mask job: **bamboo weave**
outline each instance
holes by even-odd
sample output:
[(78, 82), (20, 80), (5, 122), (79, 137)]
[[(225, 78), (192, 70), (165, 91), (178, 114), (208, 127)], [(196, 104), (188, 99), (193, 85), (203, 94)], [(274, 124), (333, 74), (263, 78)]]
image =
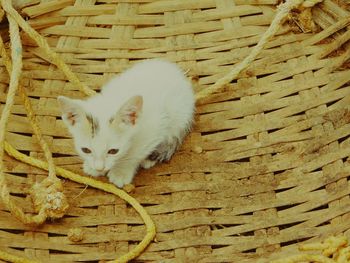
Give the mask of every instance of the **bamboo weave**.
[[(220, 93), (213, 95), (197, 108), (196, 125), (182, 148), (169, 163), (160, 165), (151, 170), (140, 172), (135, 181), (136, 187), (132, 195), (144, 205), (157, 225), (157, 238), (135, 262), (265, 262), (296, 253), (298, 244), (305, 240), (316, 239), (339, 233), (349, 234), (349, 156), (350, 112), (348, 108), (350, 72), (349, 67), (349, 7), (342, 1), (329, 1), (312, 8), (312, 18), (317, 28), (316, 32), (302, 32), (303, 27), (291, 21), (285, 25), (250, 67)], [(156, 57), (163, 57), (178, 63), (193, 79), (196, 92), (210, 85), (246, 56), (259, 39), (274, 17), (277, 1), (188, 0), (156, 1), (144, 0), (52, 1), (24, 1), (19, 3), (22, 13), (29, 17), (28, 22), (42, 34), (71, 67), (82, 82), (97, 90), (106, 80), (139, 60)], [(12, 219), (0, 203), (0, 248), (17, 255), (35, 258), (44, 262), (102, 262), (124, 254), (144, 237), (144, 227), (136, 212), (114, 196), (65, 180), (64, 187), (71, 206), (64, 219), (46, 224), (38, 229), (31, 229)], [(45, 53), (38, 47), (24, 34), (24, 71), (21, 84), (25, 86), (33, 104), (42, 131), (50, 145), (56, 165), (81, 173), (81, 161), (75, 155), (70, 138), (60, 119), (56, 95), (82, 97), (78, 89), (66, 81), (62, 73), (46, 61)], [(30, 212), (30, 200), (26, 198), (29, 187), (33, 182), (45, 178), (45, 172), (6, 157), (5, 162), (8, 182), (17, 202)], [(35, 157), (44, 158), (34, 138), (19, 98), (13, 109), (8, 128), (7, 139), (18, 149)], [(4, 102), (9, 79), (2, 66), (0, 78), (0, 101)], [(70, 230), (76, 228), (82, 229), (85, 237), (79, 242), (71, 241), (67, 236)]]

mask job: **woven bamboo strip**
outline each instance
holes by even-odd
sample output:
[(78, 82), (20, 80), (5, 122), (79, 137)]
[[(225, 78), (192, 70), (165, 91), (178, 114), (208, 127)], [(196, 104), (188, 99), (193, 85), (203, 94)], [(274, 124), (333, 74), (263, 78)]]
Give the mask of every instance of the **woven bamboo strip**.
[[(141, 171), (135, 181), (136, 188), (132, 195), (144, 205), (158, 226), (157, 240), (138, 258), (136, 262), (258, 262), (266, 262), (300, 253), (297, 248), (303, 240), (320, 239), (339, 233), (349, 236), (349, 119), (349, 48), (346, 43), (349, 12), (345, 1), (326, 1), (313, 9), (313, 19), (319, 27), (319, 32), (307, 34), (289, 31), (290, 27), (286, 24), (246, 70), (221, 93), (209, 97), (197, 109), (197, 122), (183, 147), (168, 164), (162, 164), (149, 171)], [(37, 25), (49, 42), (71, 67), (83, 83), (97, 89), (111, 76), (146, 58), (163, 57), (178, 63), (194, 80), (196, 92), (213, 84), (249, 53), (273, 19), (277, 1), (228, 1), (224, 0), (200, 1), (101, 0), (96, 3), (80, 1), (47, 14), (31, 17), (28, 22)], [(62, 221), (45, 224), (39, 233), (13, 220), (0, 204), (0, 246), (13, 254), (54, 262), (103, 261), (125, 253), (141, 240), (144, 227), (136, 212), (114, 196), (66, 181), (64, 185), (72, 207)], [(31, 100), (44, 136), (49, 141), (56, 165), (75, 171), (81, 171), (81, 161), (75, 156), (72, 142), (59, 117), (59, 111), (55, 98), (59, 95), (82, 97), (77, 88), (67, 82), (63, 74), (48, 63), (44, 52), (23, 36), (25, 46), (23, 83)], [(16, 201), (29, 212), (33, 212), (24, 197), (32, 181), (44, 179), (44, 172), (5, 157), (5, 172)], [(8, 129), (7, 138), (16, 148), (37, 157), (42, 158), (41, 150), (33, 139), (19, 98), (16, 98)], [(79, 244), (66, 238), (71, 227), (84, 229), (85, 237)], [(0, 74), (0, 101), (4, 102), (9, 78)], [(71, 33), (82, 28), (87, 31), (80, 37)]]

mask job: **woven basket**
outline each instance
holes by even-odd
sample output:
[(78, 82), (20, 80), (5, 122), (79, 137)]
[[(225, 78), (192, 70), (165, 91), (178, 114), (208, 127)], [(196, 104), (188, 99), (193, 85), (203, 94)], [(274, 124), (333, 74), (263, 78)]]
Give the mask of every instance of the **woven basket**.
[[(134, 262), (267, 262), (297, 253), (298, 244), (305, 241), (323, 239), (328, 236), (343, 233), (350, 236), (350, 158), (350, 66), (349, 27), (350, 8), (346, 0), (326, 0), (312, 8), (312, 13), (296, 11), (291, 14), (288, 21), (249, 67), (222, 92), (208, 97), (197, 107), (196, 124), (179, 152), (167, 163), (139, 172), (134, 181), (136, 188), (131, 194), (145, 207), (157, 226), (157, 238)], [(195, 92), (210, 86), (247, 55), (269, 26), (276, 12), (276, 0), (43, 0), (17, 1), (17, 9), (63, 58), (82, 82), (97, 90), (111, 77), (143, 59), (162, 57), (177, 63), (192, 77)], [(0, 249), (15, 255), (36, 259), (42, 262), (101, 262), (114, 259), (128, 252), (141, 241), (145, 233), (145, 227), (139, 215), (127, 204), (113, 195), (66, 180), (63, 184), (70, 206), (65, 217), (36, 228), (26, 226), (14, 219), (0, 202)], [(60, 112), (56, 100), (57, 96), (83, 97), (82, 93), (66, 80), (62, 72), (49, 62), (45, 53), (26, 34), (22, 34), (24, 49), (24, 70), (21, 80), (31, 98), (42, 131), (51, 148), (56, 165), (81, 174), (81, 161), (74, 152), (72, 141), (59, 116)], [(31, 184), (45, 178), (48, 173), (5, 156), (5, 171), (13, 197), (27, 212), (34, 212), (28, 194)], [(17, 149), (31, 156), (43, 159), (43, 155), (34, 137), (19, 97), (13, 108), (8, 128), (7, 139)], [(9, 80), (3, 66), (0, 67), (0, 100), (4, 104)], [(83, 239), (77, 242), (68, 235), (77, 228), (83, 232)], [(6, 36), (6, 23), (0, 27), (1, 35)]]

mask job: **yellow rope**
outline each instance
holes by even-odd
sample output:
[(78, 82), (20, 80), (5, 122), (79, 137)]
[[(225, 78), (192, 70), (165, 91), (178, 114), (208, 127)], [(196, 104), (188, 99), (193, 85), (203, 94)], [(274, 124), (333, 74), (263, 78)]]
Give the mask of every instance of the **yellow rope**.
[[(118, 188), (111, 184), (105, 183), (88, 177), (84, 177), (59, 167), (56, 167), (56, 173), (61, 176), (67, 179), (99, 189), (116, 195), (127, 202), (138, 212), (145, 223), (147, 232), (144, 238), (134, 249), (117, 260), (111, 262), (126, 262), (138, 256), (147, 246), (154, 237), (155, 235), (155, 226), (152, 220), (143, 207), (132, 197), (122, 190), (118, 189)], [(4, 147), (6, 152), (11, 156), (23, 162), (48, 171), (48, 165), (46, 162), (33, 158), (21, 153), (15, 149), (9, 144), (5, 141)], [(0, 258), (1, 260), (1, 253)]]
[[(52, 179), (55, 175), (55, 171), (61, 176), (114, 194), (131, 204), (140, 215), (144, 221), (146, 225), (147, 232), (144, 238), (134, 249), (117, 260), (112, 262), (126, 262), (138, 256), (148, 245), (153, 239), (155, 235), (155, 226), (150, 217), (140, 204), (133, 198), (123, 191), (110, 184), (103, 183), (92, 179), (75, 174), (61, 168), (55, 168), (48, 176)], [(2, 7), (6, 12), (10, 22), (10, 25), (14, 24), (18, 28), (16, 21), (38, 44), (38, 45), (48, 52), (51, 59), (66, 75), (69, 80), (77, 85), (82, 91), (88, 95), (93, 95), (95, 92), (82, 85), (66, 64), (62, 61), (58, 55), (51, 50), (45, 39), (28, 25), (16, 11), (12, 8), (11, 3), (7, 0), (1, 0)], [(0, 139), (2, 130), (5, 134), (6, 121), (10, 112), (10, 109), (13, 103), (15, 93), (18, 86), (18, 81), (22, 60), (19, 52), (15, 53), (16, 49), (12, 47), (12, 56), (14, 59), (15, 70), (9, 70), (11, 63), (7, 56), (5, 49), (1, 47), (1, 53), (6, 61), (5, 65), (11, 73), (11, 79), (7, 102), (3, 111), (2, 116), (4, 125), (2, 127), (0, 119), (0, 128), (3, 127), (0, 131)], [(3, 140), (5, 146), (0, 148), (0, 174), (2, 171), (2, 159), (1, 151), (5, 150), (9, 155), (21, 161), (46, 170), (50, 168), (52, 163), (46, 163), (20, 153), (9, 144)], [(23, 88), (20, 88), (21, 96), (23, 100), (34, 131), (44, 149), (48, 150), (47, 144), (43, 140), (37, 125), (35, 119), (29, 100), (25, 93)], [(20, 209), (8, 209), (18, 218), (26, 223), (34, 221), (27, 218)], [(32, 217), (39, 220), (34, 220), (35, 223), (40, 223), (44, 221), (46, 217), (43, 208), (37, 216)], [(18, 257), (13, 257), (11, 262), (34, 262)], [(5, 194), (3, 199), (6, 204), (14, 205), (9, 198), (9, 193), (7, 199)], [(7, 252), (0, 252), (0, 258), (9, 260)], [(5, 177), (1, 176), (4, 185), (6, 186)], [(52, 160), (51, 153), (47, 157)], [(7, 187), (4, 193), (8, 192)]]
[(341, 235), (336, 237), (334, 236), (328, 237), (324, 242), (318, 243), (312, 243), (301, 245), (299, 248), (300, 251), (318, 251), (318, 254), (302, 254), (289, 257), (277, 260), (272, 261), (271, 263), (295, 263), (302, 262), (309, 263), (313, 262), (322, 263), (348, 263), (350, 260), (350, 248), (348, 244), (347, 236)]
[(273, 20), (268, 29), (263, 35), (256, 46), (252, 50), (248, 56), (242, 61), (238, 64), (228, 73), (223, 77), (217, 81), (211, 86), (207, 88), (202, 90), (196, 94), (196, 99), (199, 103), (203, 99), (214, 93), (218, 93), (229, 83), (241, 73), (241, 71), (248, 67), (251, 63), (263, 49), (266, 44), (276, 33), (279, 30), (280, 26), (291, 10), (301, 5), (301, 4), (306, 7), (311, 7), (316, 4), (324, 0), (309, 0), (305, 1), (301, 0), (288, 0), (285, 2), (278, 6), (278, 10), (276, 15)]
[(88, 95), (94, 95), (95, 91), (89, 88), (82, 84), (76, 76), (59, 56), (58, 54), (52, 51), (46, 40), (27, 23), (18, 13), (12, 6), (11, 1), (7, 0), (1, 0), (2, 7), (8, 16), (11, 16), (26, 33), (34, 40), (35, 40), (39, 47), (40, 47), (44, 50), (55, 65), (62, 70), (62, 72), (66, 75), (67, 79), (75, 85), (82, 91)]
[[(48, 163), (36, 159), (25, 155), (19, 152), (4, 140), (6, 124), (18, 85), (18, 81), (22, 62), (21, 53), (12, 48), (11, 53), (14, 64), (12, 70), (7, 67), (11, 76), (7, 100), (0, 121), (0, 140), (4, 145), (0, 149), (0, 182), (6, 185), (5, 178), (2, 171), (3, 161), (3, 149), (11, 156), (21, 161), (49, 171), (49, 178), (55, 177), (55, 172), (61, 176), (79, 183), (85, 184), (101, 190), (115, 194), (126, 201), (131, 204), (140, 215), (146, 224), (147, 232), (145, 238), (131, 251), (119, 259), (111, 262), (126, 262), (138, 256), (147, 246), (155, 236), (155, 226), (150, 217), (141, 205), (133, 198), (123, 191), (110, 184), (104, 183), (87, 177), (83, 177), (61, 168), (57, 167), (51, 170), (52, 161), (51, 153), (46, 156)], [(18, 32), (18, 25), (32, 38), (37, 42), (38, 46), (42, 48), (48, 54), (49, 58), (56, 66), (62, 70), (68, 79), (87, 95), (93, 95), (95, 92), (82, 84), (76, 76), (56, 53), (52, 51), (45, 39), (33, 29), (23, 19), (13, 8), (10, 0), (0, 0), (1, 4), (7, 15), (10, 25), (11, 44), (20, 42), (15, 36)], [(207, 89), (197, 93), (196, 98), (197, 101), (204, 98), (217, 91), (233, 79), (254, 60), (267, 42), (277, 31), (280, 25), (291, 9), (296, 7), (303, 3), (303, 0), (288, 0), (287, 2), (279, 6), (277, 14), (269, 28), (265, 33), (249, 55), (241, 63), (237, 65), (224, 77)], [(47, 143), (43, 142), (41, 134), (35, 122), (35, 118), (28, 99), (23, 88), (20, 88), (22, 98), (26, 107), (34, 131), (39, 140), (44, 151), (48, 150)], [(0, 258), (13, 262), (33, 263), (33, 261), (11, 255), (5, 252), (0, 251)], [(4, 192), (5, 202), (10, 202), (6, 195), (6, 189), (2, 187), (0, 193)], [(321, 0), (310, 1), (306, 1), (310, 7)], [(4, 58), (4, 51), (1, 52)]]
[[(10, 195), (5, 178), (2, 172), (2, 157), (0, 157), (0, 177), (1, 175), (0, 185), (2, 189), (1, 196), (5, 204), (12, 214), (25, 224), (40, 224), (44, 222), (48, 216), (52, 218), (59, 218), (63, 216), (65, 211), (68, 207), (68, 204), (66, 199), (62, 192), (62, 185), (55, 173), (55, 167), (49, 147), (43, 138), (33, 112), (31, 104), (25, 92), (25, 89), (17, 83), (29, 120), (31, 125), (48, 162), (49, 168), (49, 177), (40, 183), (36, 183), (31, 191), (32, 198), (39, 215), (37, 216), (31, 216), (24, 214), (23, 210), (19, 207), (10, 199)], [(6, 52), (3, 40), (0, 35), (0, 53), (3, 59), (6, 69), (10, 76), (12, 73), (12, 63)], [(56, 199), (55, 203), (59, 202), (60, 206), (53, 208), (45, 202), (49, 191), (52, 195), (53, 189)], [(16, 52), (20, 57), (21, 51), (20, 40), (16, 43), (12, 43), (11, 46), (12, 50), (16, 50)], [(8, 97), (12, 102), (14, 93), (12, 92), (8, 94)], [(19, 67), (22, 65), (18, 64), (16, 70), (17, 70), (16, 75), (20, 73)], [(3, 149), (1, 149), (0, 156), (3, 156)], [(9, 18), (12, 24), (13, 23), (12, 18)], [(8, 118), (8, 116), (4, 115), (2, 117)], [(12, 106), (9, 103), (8, 106)], [(56, 197), (62, 197), (59, 199)]]
[[(18, 25), (13, 19), (10, 15), (8, 18), (10, 30), (11, 50), (11, 54), (14, 62), (11, 67), (11, 64), (7, 63), (5, 64), (10, 68), (10, 81), (8, 93), (5, 106), (2, 112), (0, 123), (0, 142), (4, 142), (7, 122), (10, 115), (12, 105), (14, 104), (14, 99), (18, 84), (22, 66), (22, 55), (20, 38)], [(30, 216), (24, 213), (21, 208), (16, 205), (11, 199), (9, 190), (7, 187), (6, 179), (3, 170), (3, 159), (4, 151), (3, 147), (0, 147), (0, 194), (3, 201), (6, 206), (16, 218), (25, 223), (28, 224), (32, 223), (37, 224), (44, 222), (47, 216), (44, 208), (39, 211), (38, 215)], [(1, 53), (7, 55), (4, 51), (3, 45), (1, 45)]]

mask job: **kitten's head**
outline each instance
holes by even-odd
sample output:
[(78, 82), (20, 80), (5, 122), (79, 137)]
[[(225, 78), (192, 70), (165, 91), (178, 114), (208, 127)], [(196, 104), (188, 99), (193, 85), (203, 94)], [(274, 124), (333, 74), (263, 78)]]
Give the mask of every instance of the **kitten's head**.
[(80, 100), (70, 99), (59, 95), (58, 100), (61, 108), (63, 121), (73, 136), (75, 146), (77, 153), (81, 156), (85, 163), (93, 173), (103, 174), (110, 170), (115, 163), (122, 162), (131, 144), (130, 141), (137, 128), (138, 119), (141, 113), (142, 109), (143, 100), (141, 96), (135, 96), (131, 98), (126, 102), (113, 114), (107, 113), (103, 116), (92, 115), (94, 111), (88, 112), (84, 106), (84, 101)]

